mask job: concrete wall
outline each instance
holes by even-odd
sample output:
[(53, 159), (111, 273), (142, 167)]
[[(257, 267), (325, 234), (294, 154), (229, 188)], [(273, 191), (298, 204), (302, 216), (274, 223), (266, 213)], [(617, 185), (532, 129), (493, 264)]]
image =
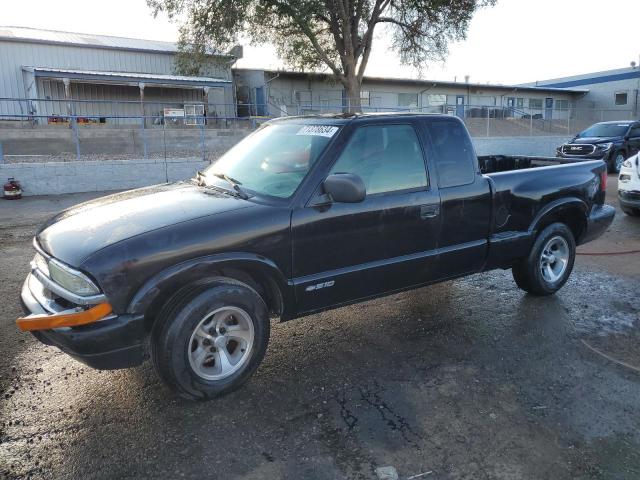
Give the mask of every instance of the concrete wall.
[(573, 137), (565, 136), (528, 136), (524, 137), (478, 137), (472, 138), (476, 151), (478, 155), (500, 154), (511, 155), (546, 156), (555, 156), (555, 148), (560, 145), (570, 140)]
[[(147, 159), (99, 161), (0, 164), (0, 179), (15, 177), (23, 186), (25, 195), (51, 195), (67, 193), (129, 189), (154, 184), (191, 178), (196, 171), (207, 167), (209, 162), (193, 159), (170, 159), (166, 162), (159, 160)], [(517, 154), (537, 156), (554, 156), (555, 147), (568, 140), (568, 137), (523, 137), (493, 138), (473, 138), (478, 155), (495, 154)]]
[(130, 189), (149, 185), (186, 179), (194, 176), (196, 171), (207, 167), (210, 163), (195, 159), (169, 159), (166, 163), (152, 160), (140, 159), (136, 160), (121, 160), (90, 162), (64, 162), (8, 164), (0, 164), (0, 178), (5, 179), (12, 176), (21, 182), (25, 195), (52, 195), (70, 193)]
[[(147, 129), (103, 126), (78, 126), (78, 135), (81, 156), (88, 155), (119, 155), (144, 156), (144, 142), (146, 142), (148, 155), (164, 155), (185, 157), (197, 155), (202, 149), (202, 135), (204, 135), (205, 151), (208, 156), (215, 154), (216, 158), (252, 131), (250, 122), (243, 122), (244, 128), (205, 128), (203, 132), (196, 126), (169, 126), (165, 128), (154, 126)], [(46, 156), (75, 158), (76, 146), (74, 132), (67, 125), (29, 128), (0, 128), (0, 143), (7, 162), (19, 157), (12, 156), (42, 155)]]

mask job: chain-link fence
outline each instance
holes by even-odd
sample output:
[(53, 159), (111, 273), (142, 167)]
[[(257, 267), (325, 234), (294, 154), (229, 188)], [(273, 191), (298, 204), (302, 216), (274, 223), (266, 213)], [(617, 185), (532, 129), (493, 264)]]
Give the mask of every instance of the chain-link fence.
[(235, 106), (226, 104), (115, 101), (91, 100), (28, 99), (0, 98), (0, 162), (14, 163), (87, 160), (150, 158), (159, 160), (169, 158), (192, 158), (200, 160), (214, 160), (257, 126), (254, 118), (238, 118), (235, 114)]
[[(411, 106), (387, 106), (362, 104), (360, 107), (363, 112), (407, 112), (445, 114), (459, 117), (463, 120), (472, 137), (548, 136), (568, 136), (573, 135), (598, 122), (607, 121), (627, 121), (637, 119), (639, 114), (630, 109), (606, 109), (584, 108), (555, 108), (503, 107), (492, 105), (446, 104), (423, 107)], [(349, 111), (350, 105), (346, 101), (339, 104), (295, 104), (271, 106), (271, 112), (277, 116), (338, 113)]]
[[(303, 103), (288, 105), (212, 104), (176, 102), (37, 99), (0, 98), (0, 162), (11, 163), (59, 161), (150, 158), (159, 160), (169, 158), (190, 158), (213, 161), (267, 118), (293, 115), (343, 113), (350, 110), (349, 102), (313, 104)], [(501, 107), (493, 105), (444, 104), (425, 107), (407, 106), (387, 106), (363, 104), (360, 109), (364, 112), (406, 112), (446, 114), (462, 118), (472, 137), (558, 136), (569, 136), (579, 132), (596, 122), (614, 120), (624, 121), (638, 118), (632, 110), (580, 108), (541, 108)]]

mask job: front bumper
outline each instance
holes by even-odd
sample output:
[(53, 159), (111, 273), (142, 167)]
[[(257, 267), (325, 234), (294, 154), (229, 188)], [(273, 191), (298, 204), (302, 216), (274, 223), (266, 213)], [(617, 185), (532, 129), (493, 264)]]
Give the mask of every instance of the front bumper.
[(618, 199), (621, 206), (629, 208), (640, 208), (640, 190), (636, 191), (632, 190), (618, 190)]
[(584, 233), (577, 244), (580, 245), (591, 241), (602, 235), (611, 224), (615, 215), (615, 208), (609, 205), (603, 204), (605, 205), (594, 205), (587, 220), (587, 225)]
[[(132, 367), (142, 363), (144, 356), (144, 343), (145, 333), (143, 315), (110, 315), (99, 321), (86, 325), (75, 327), (66, 327), (30, 332), (44, 344), (56, 346), (77, 360), (93, 368), (100, 369), (114, 369)], [(23, 284), (21, 295), (21, 302), (26, 315), (54, 315), (58, 309), (55, 302), (48, 296), (43, 285), (31, 272)]]

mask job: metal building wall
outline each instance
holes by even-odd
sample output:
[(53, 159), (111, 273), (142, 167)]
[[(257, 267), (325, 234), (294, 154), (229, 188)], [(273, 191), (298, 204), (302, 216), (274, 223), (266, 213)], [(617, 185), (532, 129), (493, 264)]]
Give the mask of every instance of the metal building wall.
[[(174, 54), (169, 52), (134, 51), (99, 48), (0, 40), (0, 97), (13, 97), (24, 98), (29, 96), (28, 92), (33, 86), (25, 83), (33, 82), (33, 79), (23, 73), (22, 67), (31, 66), (88, 70), (145, 73), (174, 75)], [(207, 67), (207, 75), (221, 79), (232, 80), (229, 58), (222, 58)], [(20, 106), (12, 102), (0, 101), (0, 115), (21, 114)], [(225, 99), (232, 103), (232, 92), (225, 94)], [(40, 97), (43, 91), (38, 91)]]

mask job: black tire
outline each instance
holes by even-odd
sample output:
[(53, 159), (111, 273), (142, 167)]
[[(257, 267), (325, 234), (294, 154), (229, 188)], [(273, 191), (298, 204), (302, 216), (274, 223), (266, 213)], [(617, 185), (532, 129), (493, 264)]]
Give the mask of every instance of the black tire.
[(615, 150), (610, 157), (609, 161), (607, 163), (608, 173), (619, 173), (622, 162), (617, 162), (617, 157), (621, 155), (623, 162), (626, 158), (625, 152), (622, 150)]
[[(545, 296), (553, 294), (557, 291), (565, 284), (569, 277), (573, 268), (575, 257), (576, 246), (574, 237), (570, 229), (564, 223), (553, 223), (540, 232), (533, 245), (529, 255), (521, 259), (513, 265), (512, 270), (513, 277), (519, 288), (533, 295), (541, 296)], [(543, 251), (550, 241), (558, 237), (563, 238), (568, 250), (566, 265), (559, 277), (555, 281), (550, 281), (545, 278), (542, 272), (541, 264)]]
[(640, 209), (636, 208), (627, 207), (621, 206), (621, 210), (627, 215), (632, 216), (640, 216)]
[[(264, 302), (257, 292), (247, 285), (231, 279), (221, 279), (217, 284), (183, 289), (175, 295), (161, 311), (154, 325), (151, 336), (151, 356), (155, 369), (163, 382), (182, 397), (192, 400), (209, 400), (230, 392), (242, 385), (255, 371), (264, 357), (269, 340), (270, 328), (268, 310)], [(242, 314), (245, 322), (251, 322), (253, 338), (250, 348), (243, 346), (250, 352), (241, 355), (242, 361), (238, 369), (227, 377), (213, 380), (204, 378), (195, 371), (191, 362), (195, 330), (209, 314), (226, 308), (235, 309)], [(213, 343), (209, 342), (210, 347), (212, 351), (217, 351)], [(215, 353), (211, 353), (213, 363), (219, 362), (214, 357)], [(201, 348), (200, 339), (196, 344)]]

